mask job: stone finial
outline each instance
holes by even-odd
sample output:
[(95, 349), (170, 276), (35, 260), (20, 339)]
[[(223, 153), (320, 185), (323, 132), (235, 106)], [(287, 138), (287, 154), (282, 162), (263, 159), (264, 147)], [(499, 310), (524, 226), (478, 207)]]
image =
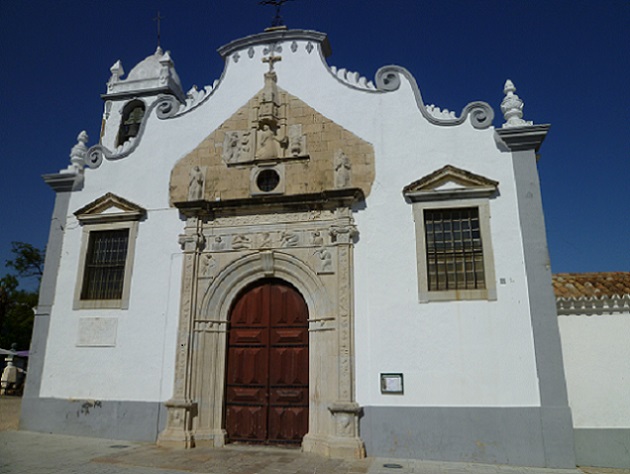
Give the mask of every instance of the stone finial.
[[(159, 79), (162, 84), (164, 84), (167, 82), (170, 75), (170, 70), (174, 65), (170, 55), (170, 51), (166, 51), (161, 57), (159, 61), (161, 67), (159, 75)], [(156, 52), (156, 56), (162, 50), (158, 47), (158, 49)]]
[(89, 138), (87, 133), (84, 129), (77, 137), (77, 143), (71, 148), (70, 157), (71, 164), (65, 169), (60, 171), (62, 173), (70, 173), (75, 174), (82, 173), (85, 165), (85, 157), (88, 149), (86, 145)]
[(121, 76), (124, 75), (124, 70), (122, 64), (120, 60), (118, 60), (110, 67), (111, 75), (111, 76), (109, 80), (109, 83), (114, 83), (119, 81)]
[(522, 119), (523, 115), (522, 108), (523, 110), (524, 103), (514, 92), (517, 90), (512, 81), (508, 79), (505, 83), (504, 88), (504, 92), (505, 96), (501, 104), (501, 109), (504, 115), (506, 122), (501, 126), (504, 128), (528, 126), (534, 125), (532, 121), (526, 121)]

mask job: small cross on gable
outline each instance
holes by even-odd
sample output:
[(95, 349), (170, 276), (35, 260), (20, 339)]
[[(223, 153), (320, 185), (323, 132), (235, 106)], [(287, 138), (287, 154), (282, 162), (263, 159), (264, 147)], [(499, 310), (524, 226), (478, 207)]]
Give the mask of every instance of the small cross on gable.
[(262, 58), (262, 62), (264, 63), (268, 63), (269, 65), (269, 72), (273, 72), (274, 70), (274, 63), (282, 60), (283, 59), (279, 56), (275, 56), (273, 50), (272, 48), (272, 50), (269, 57)]

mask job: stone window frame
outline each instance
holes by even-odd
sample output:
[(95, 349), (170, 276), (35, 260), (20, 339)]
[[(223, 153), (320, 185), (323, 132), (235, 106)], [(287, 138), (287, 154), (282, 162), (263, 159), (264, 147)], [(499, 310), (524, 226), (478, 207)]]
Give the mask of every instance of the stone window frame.
[[(74, 213), (83, 227), (82, 231), (81, 244), (73, 304), (73, 309), (77, 310), (84, 309), (120, 309), (125, 310), (129, 308), (130, 293), (132, 273), (139, 222), (147, 213), (144, 209), (115, 195), (109, 193)], [(90, 238), (92, 232), (128, 229), (128, 240), (124, 274), (122, 294), (120, 299), (94, 300), (81, 299), (84, 282)], [(114, 208), (114, 212), (102, 212)]]
[[(447, 301), (478, 300), (493, 301), (497, 299), (495, 269), (490, 224), (490, 198), (498, 193), (498, 183), (487, 178), (448, 165), (405, 187), (403, 193), (406, 200), (412, 204), (413, 217), (415, 222), (418, 295), (420, 303)], [(429, 291), (428, 284), (427, 251), (424, 215), (426, 210), (476, 208), (478, 212), (483, 256), (485, 289), (461, 289)]]

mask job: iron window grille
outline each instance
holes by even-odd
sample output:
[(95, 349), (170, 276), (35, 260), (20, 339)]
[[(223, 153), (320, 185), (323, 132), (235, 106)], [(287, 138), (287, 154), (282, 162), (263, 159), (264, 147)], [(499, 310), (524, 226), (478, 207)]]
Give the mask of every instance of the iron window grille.
[(428, 291), (486, 289), (483, 252), (478, 208), (474, 208), (442, 209), (424, 209), (424, 216), (426, 246)]
[(82, 300), (116, 300), (122, 298), (125, 272), (125, 266), (127, 255), (129, 239), (129, 229), (120, 229), (116, 230), (94, 231), (90, 233), (81, 297)]

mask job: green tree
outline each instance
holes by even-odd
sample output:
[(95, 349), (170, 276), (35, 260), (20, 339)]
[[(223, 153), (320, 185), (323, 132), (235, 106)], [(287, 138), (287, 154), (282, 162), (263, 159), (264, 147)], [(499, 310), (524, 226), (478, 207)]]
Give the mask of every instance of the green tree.
[(43, 272), (44, 252), (28, 243), (20, 242), (13, 242), (11, 251), (14, 257), (6, 262), (6, 266), (15, 270), (18, 276), (8, 274), (0, 279), (0, 347), (9, 348), (12, 343), (16, 343), (19, 350), (29, 349), (34, 317), (34, 309), (37, 304), (38, 296), (38, 291), (27, 291), (19, 289), (19, 280), (25, 278), (37, 278), (38, 284)]
[(37, 277), (39, 280), (43, 274), (44, 262), (44, 252), (30, 244), (23, 242), (17, 242), (15, 241), (11, 243), (12, 246), (11, 251), (15, 258), (6, 261), (6, 267), (13, 268), (17, 271), (19, 277), (27, 278), (30, 277)]

